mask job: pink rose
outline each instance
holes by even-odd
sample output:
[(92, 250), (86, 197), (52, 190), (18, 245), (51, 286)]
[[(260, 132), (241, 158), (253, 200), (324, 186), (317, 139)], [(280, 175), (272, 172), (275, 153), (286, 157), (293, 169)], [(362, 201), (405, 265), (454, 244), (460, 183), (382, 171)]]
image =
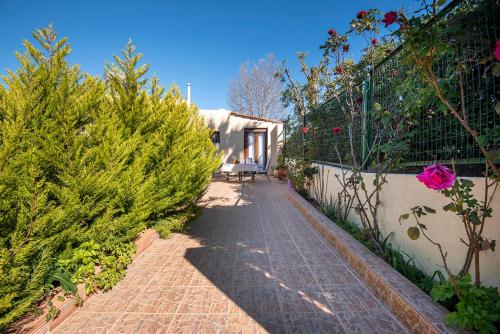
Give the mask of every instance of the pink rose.
[(499, 38), (496, 42), (495, 52), (495, 56), (496, 60), (500, 60), (500, 40)]
[(427, 187), (431, 189), (437, 190), (441, 190), (446, 189), (452, 187), (456, 179), (456, 175), (452, 170), (441, 164), (433, 164), (425, 167), (423, 172), (415, 177), (422, 183)]
[(391, 11), (384, 14), (384, 18), (382, 21), (384, 24), (385, 22), (386, 27), (392, 24), (396, 21), (397, 15), (397, 13), (393, 11)]
[(328, 32), (329, 35), (331, 36), (336, 35), (336, 31), (333, 29), (329, 29)]
[(373, 38), (372, 43), (372, 45), (376, 46), (378, 43), (378, 42), (377, 38)]
[(307, 134), (308, 132), (308, 128), (307, 127), (303, 127), (301, 130), (303, 134)]

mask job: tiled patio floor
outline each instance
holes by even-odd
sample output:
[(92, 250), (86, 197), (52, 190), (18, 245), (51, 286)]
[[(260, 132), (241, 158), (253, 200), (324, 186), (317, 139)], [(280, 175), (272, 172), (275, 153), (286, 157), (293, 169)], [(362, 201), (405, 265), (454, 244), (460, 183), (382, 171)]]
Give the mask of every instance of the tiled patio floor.
[(304, 219), (282, 194), (284, 185), (270, 183), (260, 178), (254, 183), (240, 183), (213, 181), (205, 198), (209, 204), (188, 235), (178, 234), (167, 240), (158, 240), (133, 262), (127, 272), (127, 277), (108, 293), (93, 296), (54, 331), (58, 333), (258, 333), (262, 332), (281, 333), (403, 333), (407, 331), (376, 298), (341, 258)]

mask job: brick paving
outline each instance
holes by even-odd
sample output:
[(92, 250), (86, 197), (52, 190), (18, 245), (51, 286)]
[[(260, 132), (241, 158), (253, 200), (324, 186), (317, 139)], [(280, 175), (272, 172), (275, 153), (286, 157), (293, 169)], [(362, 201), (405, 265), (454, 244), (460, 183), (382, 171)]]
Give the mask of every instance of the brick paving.
[(370, 291), (341, 257), (305, 220), (283, 195), (283, 185), (258, 178), (255, 183), (248, 182), (240, 183), (214, 180), (204, 199), (208, 205), (189, 234), (176, 234), (168, 240), (157, 240), (128, 268), (126, 278), (108, 293), (94, 295), (80, 308), (55, 329), (55, 333), (329, 333), (404, 333), (408, 331)]

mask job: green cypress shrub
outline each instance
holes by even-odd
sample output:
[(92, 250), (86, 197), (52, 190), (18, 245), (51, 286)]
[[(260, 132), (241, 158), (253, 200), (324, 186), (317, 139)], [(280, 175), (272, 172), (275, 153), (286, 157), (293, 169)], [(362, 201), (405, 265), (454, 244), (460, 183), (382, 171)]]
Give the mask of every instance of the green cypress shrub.
[[(21, 68), (9, 72), (0, 86), (0, 331), (29, 311), (50, 289), (51, 273), (68, 271), (75, 281), (87, 282), (88, 292), (96, 288), (108, 289), (120, 279), (133, 251), (133, 241), (144, 228), (158, 225), (163, 235), (168, 234), (168, 221), (191, 210), (208, 185), (213, 171), (217, 168), (220, 158), (210, 140), (210, 132), (194, 106), (188, 107), (175, 86), (165, 92), (156, 78), (144, 79), (149, 66), (139, 64), (142, 57), (129, 42), (114, 64), (106, 65), (105, 81), (82, 73), (78, 66), (71, 66), (66, 59), (71, 49), (65, 38), (58, 40), (51, 26), (33, 33), (40, 47), (24, 40), (26, 53), (17, 55)], [(101, 266), (102, 272), (96, 273), (93, 266)]]

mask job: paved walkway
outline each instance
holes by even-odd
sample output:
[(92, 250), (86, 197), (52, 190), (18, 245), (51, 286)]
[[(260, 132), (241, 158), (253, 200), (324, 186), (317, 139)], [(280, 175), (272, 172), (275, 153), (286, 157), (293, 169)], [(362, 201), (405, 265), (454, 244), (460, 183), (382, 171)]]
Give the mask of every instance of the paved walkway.
[(126, 278), (108, 293), (95, 295), (56, 329), (56, 333), (321, 333), (403, 333), (407, 331), (376, 298), (342, 259), (304, 219), (282, 194), (284, 186), (258, 179), (255, 183), (212, 182), (205, 199), (209, 204), (188, 235), (178, 234), (167, 240), (157, 240), (128, 268)]

